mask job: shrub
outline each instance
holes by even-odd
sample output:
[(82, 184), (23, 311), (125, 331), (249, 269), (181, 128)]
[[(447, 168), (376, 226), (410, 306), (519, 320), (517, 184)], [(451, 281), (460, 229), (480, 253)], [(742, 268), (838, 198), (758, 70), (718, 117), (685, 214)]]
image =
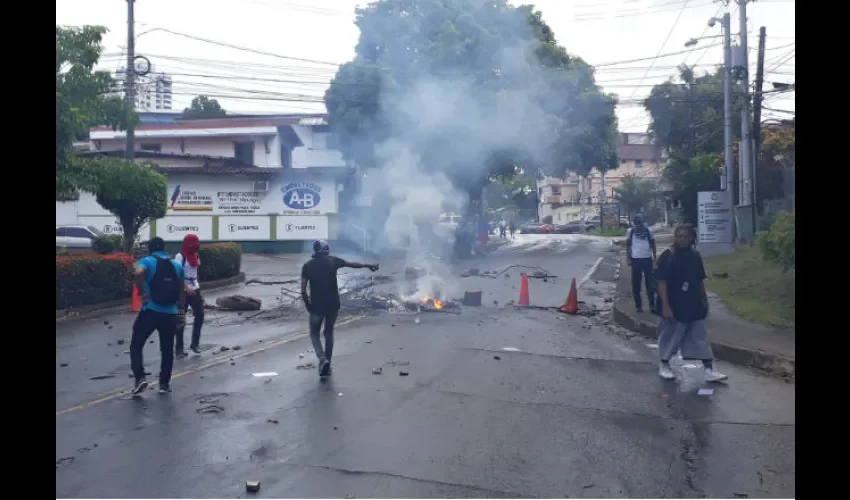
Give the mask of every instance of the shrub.
[(202, 284), (206, 281), (210, 281), (228, 278), (238, 275), (241, 269), (241, 263), (242, 249), (238, 243), (219, 243), (205, 244), (200, 246), (199, 256), (201, 263), (199, 270), (199, 280)]
[(759, 244), (762, 254), (765, 259), (780, 263), (786, 271), (795, 267), (795, 213), (781, 213), (776, 216), (774, 221), (769, 230), (759, 233)]
[(551, 224), (553, 223), (553, 219), (552, 215), (548, 215), (542, 218), (542, 223), (545, 224)]
[(122, 252), (109, 255), (83, 254), (56, 257), (56, 309), (62, 309), (78, 307), (125, 298), (129, 299), (131, 295), (131, 277), (135, 258)]
[(110, 254), (121, 249), (123, 246), (123, 238), (119, 235), (106, 235), (95, 238), (93, 241), (92, 247), (95, 252), (99, 254)]

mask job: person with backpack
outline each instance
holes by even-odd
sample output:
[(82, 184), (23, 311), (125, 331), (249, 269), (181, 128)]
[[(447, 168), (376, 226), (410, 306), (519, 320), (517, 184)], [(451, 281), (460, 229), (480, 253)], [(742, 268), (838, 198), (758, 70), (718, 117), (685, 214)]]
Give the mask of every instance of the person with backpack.
[[(374, 272), (379, 269), (379, 264), (365, 264), (354, 262), (350, 262), (335, 256), (331, 256), (328, 243), (323, 240), (318, 240), (313, 243), (313, 256), (302, 266), (301, 289), (302, 299), (309, 314), (309, 322), (310, 336), (319, 365), (319, 376), (324, 377), (331, 375), (331, 360), (333, 352), (334, 339), (333, 332), (338, 313), (341, 306), (338, 287), (337, 274), (338, 269), (345, 267), (352, 268), (367, 268)], [(323, 322), (325, 343), (323, 348), (320, 336), (320, 332)]]
[(633, 227), (629, 228), (626, 235), (626, 251), (628, 263), (631, 268), (632, 291), (637, 313), (642, 311), (641, 282), (644, 281), (648, 300), (651, 308), (654, 301), (653, 264), (657, 257), (655, 237), (651, 229), (646, 226), (643, 216), (637, 214), (633, 220)]
[(184, 238), (180, 252), (175, 255), (175, 260), (183, 266), (185, 277), (185, 299), (180, 305), (176, 338), (175, 353), (178, 358), (186, 357), (187, 353), (184, 349), (184, 334), (186, 323), (186, 313), (190, 307), (193, 312), (193, 326), (189, 349), (196, 354), (200, 354), (199, 342), (204, 319), (204, 300), (201, 294), (198, 278), (198, 269), (200, 265), (199, 252), (200, 246), (199, 237), (195, 234), (187, 234)]
[(138, 395), (147, 388), (148, 384), (145, 377), (143, 362), (143, 350), (148, 339), (155, 330), (158, 331), (161, 356), (161, 364), (159, 376), (159, 394), (171, 393), (170, 383), (173, 366), (174, 354), (173, 350), (178, 318), (178, 306), (185, 291), (184, 271), (182, 265), (169, 257), (165, 250), (165, 241), (159, 237), (154, 237), (147, 244), (150, 255), (139, 260), (135, 267), (134, 284), (138, 292), (142, 307), (133, 325), (130, 347), (131, 367), (135, 381), (132, 395)]
[(682, 359), (702, 361), (705, 372), (705, 380), (709, 382), (719, 382), (729, 377), (714, 370), (712, 348), (707, 338), (706, 319), (709, 311), (707, 293), (705, 287), (706, 274), (701, 256), (695, 248), (696, 230), (692, 225), (685, 224), (677, 227), (674, 234), (674, 246), (662, 252), (655, 270), (655, 278), (658, 288), (658, 298), (653, 309), (659, 315), (658, 336), (657, 344), (660, 359), (659, 376), (664, 379), (671, 380), (675, 378), (669, 363), (671, 358), (680, 350)]

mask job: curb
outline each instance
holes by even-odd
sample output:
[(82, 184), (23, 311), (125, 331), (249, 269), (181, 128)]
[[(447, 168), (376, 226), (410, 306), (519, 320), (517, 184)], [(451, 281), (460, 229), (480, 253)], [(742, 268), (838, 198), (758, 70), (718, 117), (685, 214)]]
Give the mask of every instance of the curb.
[[(774, 376), (795, 379), (795, 359), (764, 351), (745, 348), (712, 341), (711, 345), (716, 359), (734, 364), (757, 369)], [(620, 297), (613, 303), (612, 314), (614, 322), (621, 326), (638, 334), (653, 340), (657, 339), (657, 325), (633, 316), (623, 308), (632, 306), (630, 301), (620, 293)]]
[[(128, 303), (128, 299), (122, 299), (114, 301), (104, 302), (78, 308), (68, 309), (56, 310), (56, 323), (96, 317), (102, 315), (123, 312), (129, 312)], [(202, 291), (210, 291), (225, 288), (245, 281), (246, 277), (241, 271), (238, 275), (228, 278), (208, 282), (203, 284)]]

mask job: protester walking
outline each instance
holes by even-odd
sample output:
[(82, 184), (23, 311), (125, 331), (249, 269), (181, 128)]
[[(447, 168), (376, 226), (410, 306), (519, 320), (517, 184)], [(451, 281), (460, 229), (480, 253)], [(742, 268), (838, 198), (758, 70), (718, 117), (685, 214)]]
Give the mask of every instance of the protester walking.
[[(310, 260), (303, 265), (301, 281), (301, 294), (307, 310), (310, 314), (309, 321), (310, 336), (319, 365), (319, 375), (325, 377), (330, 375), (334, 341), (334, 327), (341, 304), (339, 294), (337, 278), (337, 271), (341, 268), (366, 268), (375, 273), (379, 268), (379, 264), (364, 264), (356, 262), (350, 262), (335, 256), (331, 256), (328, 243), (322, 239), (313, 243), (313, 254)], [(324, 348), (320, 336), (320, 331), (324, 322)]]
[(186, 323), (186, 314), (191, 307), (193, 314), (193, 325), (189, 349), (196, 354), (201, 354), (199, 348), (201, 332), (204, 320), (204, 300), (201, 294), (198, 278), (198, 269), (201, 264), (199, 258), (200, 242), (197, 234), (187, 234), (184, 238), (180, 252), (175, 255), (175, 260), (184, 267), (185, 279), (185, 292), (184, 301), (180, 304), (175, 349), (175, 354), (179, 359), (188, 355), (184, 348), (184, 334)]
[(636, 215), (633, 220), (633, 227), (629, 228), (626, 235), (626, 251), (628, 259), (628, 263), (631, 268), (632, 289), (635, 305), (637, 312), (642, 312), (641, 282), (644, 281), (648, 302), (651, 308), (654, 301), (653, 264), (657, 257), (655, 237), (653, 231), (645, 225), (644, 218), (640, 215)]
[(514, 239), (514, 235), (517, 229), (517, 226), (515, 220), (511, 219), (509, 226), (510, 235), (511, 239)]
[(696, 232), (693, 226), (685, 224), (677, 227), (674, 234), (674, 246), (664, 251), (659, 259), (655, 274), (658, 290), (658, 299), (655, 305), (656, 313), (660, 314), (658, 330), (658, 348), (660, 360), (659, 373), (660, 377), (667, 380), (675, 378), (669, 364), (671, 358), (680, 350), (683, 359), (703, 361), (706, 382), (718, 382), (729, 378), (714, 369), (712, 348), (707, 338), (706, 319), (709, 311), (708, 300), (704, 282), (706, 276), (702, 258), (694, 247)]
[(499, 223), (499, 227), (500, 237), (502, 239), (506, 239), (507, 231), (507, 222), (503, 219), (501, 219)]
[(137, 395), (146, 389), (148, 385), (145, 376), (143, 362), (143, 350), (151, 334), (156, 330), (159, 336), (161, 359), (159, 378), (159, 394), (171, 393), (170, 383), (173, 366), (173, 356), (174, 342), (177, 326), (178, 306), (184, 293), (184, 271), (182, 265), (169, 257), (165, 250), (165, 243), (162, 238), (154, 237), (147, 243), (150, 255), (139, 260), (135, 267), (134, 284), (138, 292), (142, 307), (133, 325), (130, 347), (131, 367), (135, 381), (132, 394)]

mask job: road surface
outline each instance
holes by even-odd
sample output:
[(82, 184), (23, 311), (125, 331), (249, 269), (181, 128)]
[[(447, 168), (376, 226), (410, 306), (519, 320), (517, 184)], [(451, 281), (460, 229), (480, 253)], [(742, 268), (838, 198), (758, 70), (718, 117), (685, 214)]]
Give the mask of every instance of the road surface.
[[(263, 498), (468, 497), (767, 497), (795, 497), (795, 385), (720, 363), (718, 369), (730, 375), (729, 384), (717, 386), (710, 397), (696, 394), (704, 385), (699, 370), (678, 362), (676, 382), (657, 378), (653, 349), (646, 341), (619, 335), (600, 317), (567, 316), (550, 310), (517, 309), (506, 304), (518, 297), (519, 275), (495, 278), (458, 278), (459, 284), (442, 283), (445, 288), (482, 289), (485, 299), (483, 308), (467, 308), (459, 315), (436, 313), (349, 316), (338, 329), (332, 378), (322, 384), (315, 370), (296, 368), (312, 359), (302, 317), (282, 316), (258, 322), (231, 315), (205, 325), (203, 342), (210, 348), (200, 357), (176, 361), (172, 395), (160, 396), (149, 390), (141, 400), (127, 400), (119, 391), (129, 387), (126, 345), (116, 345), (116, 338), (129, 338), (129, 315), (66, 324), (57, 329), (56, 493), (58, 498), (129, 497)], [(583, 283), (578, 298), (601, 306), (612, 289), (615, 249), (608, 240), (577, 235), (524, 237), (475, 262), (454, 266), (455, 274), (472, 265), (484, 271), (517, 264), (543, 267), (559, 278), (530, 281), (532, 305), (561, 305), (572, 277)], [(289, 272), (255, 263), (249, 274), (281, 274)], [(146, 365), (157, 371), (156, 345), (147, 346)], [(259, 493), (245, 494), (245, 481), (262, 481)], [(88, 380), (100, 374), (115, 374), (111, 379)], [(241, 348), (213, 354), (222, 345)]]

